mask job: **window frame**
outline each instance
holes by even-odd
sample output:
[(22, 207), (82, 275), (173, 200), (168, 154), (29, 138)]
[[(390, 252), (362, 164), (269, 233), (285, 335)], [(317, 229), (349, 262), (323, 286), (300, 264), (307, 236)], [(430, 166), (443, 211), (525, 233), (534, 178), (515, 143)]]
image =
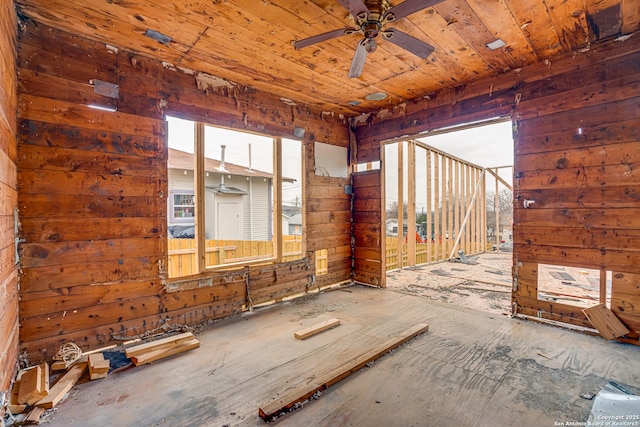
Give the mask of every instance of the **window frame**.
[[(207, 266), (205, 228), (206, 215), (205, 210), (205, 187), (206, 183), (205, 154), (205, 130), (207, 126), (230, 130), (241, 133), (252, 133), (242, 130), (238, 130), (187, 118), (182, 118), (194, 123), (194, 189), (192, 193), (187, 190), (170, 190), (171, 201), (170, 205), (171, 218), (167, 218), (167, 223), (193, 223), (195, 231), (195, 272), (184, 275), (168, 277), (168, 281), (177, 284), (183, 281), (205, 276), (207, 272), (236, 268), (251, 265), (285, 262), (283, 254), (284, 238), (283, 233), (289, 231), (283, 229), (282, 218), (283, 213), (282, 196), (283, 187), (282, 164), (282, 138), (277, 136), (255, 133), (257, 135), (272, 139), (273, 143), (272, 202), (270, 213), (272, 220), (272, 236), (273, 254), (258, 258), (249, 257), (232, 262)], [(306, 228), (306, 215), (304, 209), (306, 202), (306, 197), (304, 192), (305, 184), (304, 142), (298, 138), (287, 138), (300, 143), (300, 195), (302, 206), (301, 212), (302, 222), (301, 227), (303, 236), (298, 259), (304, 258), (306, 247), (304, 235)], [(194, 198), (194, 216), (185, 218), (175, 217), (175, 206), (183, 206), (174, 204), (176, 194), (193, 194)], [(179, 115), (171, 117), (181, 118)]]

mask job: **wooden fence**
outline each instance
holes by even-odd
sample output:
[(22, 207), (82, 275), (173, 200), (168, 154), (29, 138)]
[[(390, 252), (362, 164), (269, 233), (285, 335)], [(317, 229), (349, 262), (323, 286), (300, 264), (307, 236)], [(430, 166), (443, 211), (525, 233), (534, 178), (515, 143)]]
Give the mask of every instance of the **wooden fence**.
[[(273, 242), (267, 241), (223, 240), (206, 240), (206, 266), (209, 267), (262, 258), (267, 258), (273, 255)], [(197, 273), (195, 239), (168, 239), (168, 278), (189, 276)], [(283, 261), (293, 261), (303, 257), (301, 236), (283, 236)]]
[[(268, 241), (207, 240), (206, 259), (207, 267), (266, 257), (273, 255), (273, 243)], [(181, 277), (195, 274), (196, 270), (195, 239), (168, 239), (169, 256), (168, 261), (168, 273), (170, 278)], [(443, 242), (416, 243), (416, 257), (415, 264), (424, 264), (444, 260), (442, 253), (449, 253), (453, 246), (454, 240), (448, 239)], [(301, 236), (285, 236), (283, 243), (284, 249), (283, 261), (292, 261), (302, 258), (302, 243)], [(401, 268), (398, 264), (398, 252), (397, 237), (386, 236), (386, 271)], [(316, 253), (316, 274), (324, 274), (328, 273), (328, 264), (327, 253), (326, 249)], [(407, 246), (406, 241), (403, 245), (403, 257), (402, 268), (410, 265), (407, 258)]]

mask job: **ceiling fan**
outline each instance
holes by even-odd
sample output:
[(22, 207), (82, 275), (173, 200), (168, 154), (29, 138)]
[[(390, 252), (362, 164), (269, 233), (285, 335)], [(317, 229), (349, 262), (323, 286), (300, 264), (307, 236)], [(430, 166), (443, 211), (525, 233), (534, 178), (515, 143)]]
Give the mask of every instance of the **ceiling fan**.
[(441, 2), (442, 0), (407, 0), (391, 8), (388, 0), (338, 0), (352, 15), (357, 26), (356, 28), (346, 28), (334, 30), (304, 39), (292, 42), (296, 50), (324, 41), (360, 32), (365, 37), (358, 43), (348, 75), (349, 78), (356, 78), (361, 75), (367, 54), (373, 52), (377, 49), (376, 37), (381, 34), (383, 38), (423, 59), (427, 58), (434, 50), (434, 47), (409, 35), (397, 29), (383, 29), (384, 25), (390, 22), (396, 21), (409, 15)]

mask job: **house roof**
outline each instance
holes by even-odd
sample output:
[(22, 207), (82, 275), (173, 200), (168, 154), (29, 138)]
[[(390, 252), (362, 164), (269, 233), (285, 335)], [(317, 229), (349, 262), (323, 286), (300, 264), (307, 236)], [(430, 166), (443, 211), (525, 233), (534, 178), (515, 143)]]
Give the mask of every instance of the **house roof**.
[[(170, 148), (168, 149), (168, 168), (172, 169), (193, 170), (194, 166), (194, 154)], [(230, 175), (259, 177), (271, 179), (273, 178), (273, 174), (255, 169), (250, 170), (246, 167), (233, 164), (225, 161), (224, 172)], [(205, 158), (205, 170), (208, 172), (218, 173), (223, 172), (219, 169), (221, 162), (218, 160), (209, 158)], [(283, 180), (287, 182), (295, 182), (296, 180), (291, 178), (283, 177)]]
[[(194, 170), (194, 154), (170, 148), (169, 147), (168, 158), (168, 168), (174, 169)], [(270, 173), (253, 169), (250, 171), (246, 167), (233, 164), (225, 161), (224, 169), (226, 173), (233, 175), (244, 176), (250, 176), (271, 178), (274, 176)], [(205, 171), (219, 173), (221, 172), (219, 168), (221, 163), (219, 160), (209, 158), (205, 158)]]

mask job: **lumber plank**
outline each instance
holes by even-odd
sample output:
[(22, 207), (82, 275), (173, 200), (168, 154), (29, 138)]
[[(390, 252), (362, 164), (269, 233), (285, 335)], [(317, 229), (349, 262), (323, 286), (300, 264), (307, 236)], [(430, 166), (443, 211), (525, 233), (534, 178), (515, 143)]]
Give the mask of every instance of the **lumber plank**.
[(605, 339), (610, 340), (626, 335), (630, 332), (627, 328), (615, 315), (612, 311), (602, 304), (598, 304), (598, 305), (584, 309), (582, 311), (592, 324)]
[(31, 410), (27, 416), (24, 421), (24, 424), (40, 424), (40, 422), (41, 418), (45, 411), (45, 408), (40, 407), (36, 407)]
[(135, 366), (149, 363), (171, 356), (191, 350), (200, 347), (200, 342), (194, 338), (171, 347), (163, 348), (145, 353), (131, 358)]
[(72, 366), (67, 373), (63, 376), (51, 387), (47, 396), (36, 403), (36, 406), (47, 409), (51, 409), (55, 407), (69, 390), (73, 387), (86, 371), (88, 367), (88, 363), (80, 363)]
[(58, 371), (65, 370), (67, 367), (67, 365), (65, 361), (60, 360), (52, 363), (50, 367), (51, 371)]
[(340, 325), (340, 319), (332, 318), (325, 321), (300, 330), (295, 332), (294, 333), (295, 338), (302, 340), (315, 335), (326, 330), (336, 327)]
[(397, 336), (374, 348), (352, 359), (335, 369), (322, 375), (318, 376), (316, 381), (301, 385), (288, 392), (282, 397), (267, 404), (263, 405), (259, 408), (259, 416), (265, 421), (270, 421), (279, 414), (288, 411), (297, 404), (303, 402), (313, 396), (317, 391), (321, 391), (342, 380), (363, 367), (368, 363), (377, 359), (389, 351), (408, 341), (418, 335), (428, 331), (428, 325), (423, 323), (418, 323)]
[(125, 354), (128, 359), (142, 354), (148, 352), (174, 346), (190, 340), (194, 338), (194, 336), (191, 332), (187, 332), (146, 343), (131, 347), (125, 350)]
[(18, 403), (18, 398), (21, 380), (16, 380), (13, 385), (7, 406), (7, 409), (13, 414), (20, 414), (24, 412), (26, 408), (26, 404), (22, 404)]
[[(18, 394), (18, 403), (32, 405), (48, 394), (48, 365), (44, 363), (25, 372), (21, 377), (20, 388)], [(47, 377), (46, 381), (44, 377), (45, 373)]]
[(88, 365), (89, 369), (90, 379), (93, 380), (106, 377), (108, 373), (110, 365), (109, 360), (104, 360), (104, 355), (100, 352), (88, 355)]

